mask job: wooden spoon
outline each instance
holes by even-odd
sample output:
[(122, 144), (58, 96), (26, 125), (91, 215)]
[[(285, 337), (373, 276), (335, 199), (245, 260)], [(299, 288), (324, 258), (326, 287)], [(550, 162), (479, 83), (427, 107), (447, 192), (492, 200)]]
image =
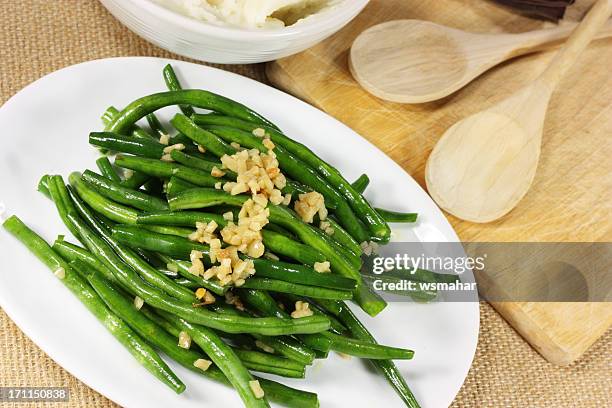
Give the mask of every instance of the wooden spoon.
[[(496, 65), (511, 58), (528, 53), (558, 45), (561, 40), (566, 38), (576, 26), (575, 24), (564, 24), (558, 27), (516, 34), (481, 34), (471, 33), (425, 21), (413, 20), (399, 20), (379, 24), (363, 32), (353, 43), (350, 54), (349, 63), (352, 74), (362, 87), (374, 95), (386, 100), (403, 103), (421, 103), (436, 100), (449, 95), (461, 88), (481, 74)], [(612, 36), (612, 20), (600, 31), (597, 38)]]
[[(489, 222), (501, 217), (513, 209), (526, 193), (532, 183), (538, 163), (545, 115), (552, 92), (562, 77), (567, 72), (612, 13), (612, 0), (598, 0), (542, 74), (532, 83), (488, 109), (460, 121), (447, 130), (434, 148), (427, 162), (425, 177), (429, 192), (434, 199), (443, 209), (460, 218), (475, 222)], [(606, 62), (602, 60), (602, 66), (605, 70)]]

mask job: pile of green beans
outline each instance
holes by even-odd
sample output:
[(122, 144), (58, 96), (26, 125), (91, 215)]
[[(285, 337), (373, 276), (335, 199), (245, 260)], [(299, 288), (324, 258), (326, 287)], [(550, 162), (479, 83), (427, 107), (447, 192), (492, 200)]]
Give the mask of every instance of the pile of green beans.
[[(413, 358), (413, 350), (378, 344), (344, 302), (350, 300), (374, 317), (387, 306), (382, 297), (370, 290), (361, 273), (363, 245), (390, 240), (389, 222), (416, 222), (416, 214), (395, 212), (374, 207), (361, 195), (371, 181), (366, 174), (349, 184), (340, 172), (303, 145), (291, 139), (266, 118), (238, 102), (202, 89), (183, 90), (170, 64), (162, 72), (168, 91), (145, 96), (128, 104), (124, 109), (108, 108), (103, 115), (104, 131), (89, 133), (89, 143), (104, 153), (96, 162), (100, 174), (90, 170), (69, 174), (68, 185), (60, 175), (43, 175), (37, 189), (53, 202), (61, 220), (80, 245), (69, 242), (61, 234), (51, 246), (13, 215), (4, 222), (4, 227), (34, 253), (148, 371), (178, 394), (186, 388), (160, 354), (201, 375), (234, 388), (247, 408), (269, 407), (269, 401), (297, 408), (318, 408), (318, 395), (255, 376), (254, 372), (289, 378), (305, 378), (315, 358), (326, 358), (331, 350), (371, 361), (388, 380), (408, 407), (419, 407), (392, 360)], [(251, 262), (256, 272), (244, 280), (223, 284), (222, 276), (210, 278), (192, 272), (197, 255), (206, 269), (217, 264), (209, 246), (192, 235), (200, 223), (217, 223), (217, 232), (231, 224), (250, 194), (232, 195), (219, 188), (219, 184), (238, 179), (236, 174), (224, 168), (223, 178), (210, 175), (214, 168), (223, 169), (221, 158), (245, 148), (268, 152), (261, 133), (275, 144), (274, 152), (288, 185), (281, 191), (296, 200), (300, 194), (315, 191), (323, 195), (329, 216), (306, 224), (289, 206), (268, 204), (270, 222), (260, 230), (266, 253), (256, 259), (239, 252), (240, 259)], [(172, 104), (181, 110), (167, 125), (154, 112)], [(451, 279), (432, 277), (422, 270), (417, 279)], [(205, 114), (196, 112), (195, 107), (213, 112)], [(137, 122), (145, 118), (148, 126), (140, 127)]]

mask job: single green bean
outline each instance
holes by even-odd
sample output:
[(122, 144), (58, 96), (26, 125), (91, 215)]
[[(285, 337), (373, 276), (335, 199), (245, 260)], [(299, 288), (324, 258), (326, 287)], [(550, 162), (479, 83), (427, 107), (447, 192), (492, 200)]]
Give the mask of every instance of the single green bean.
[(185, 228), (173, 226), (155, 225), (143, 225), (142, 228), (149, 231), (154, 232), (161, 234), (168, 235), (172, 235), (180, 237), (187, 238), (194, 232), (192, 230)]
[(110, 332), (148, 371), (179, 394), (185, 390), (185, 386), (153, 349), (119, 317), (106, 307), (104, 303), (96, 293), (78, 273), (54, 251), (43, 239), (30, 229), (16, 216), (11, 216), (3, 224), (4, 228), (18, 239), (39, 259), (60, 278), (62, 282)]
[[(126, 133), (138, 139), (156, 140), (155, 136), (152, 135), (148, 132), (138, 126), (139, 125), (134, 124)], [(109, 106), (102, 116), (102, 121), (106, 127), (118, 116), (119, 110), (113, 106)]]
[(216, 135), (201, 128), (196, 125), (187, 117), (178, 113), (170, 122), (177, 130), (188, 137), (199, 145), (203, 146), (210, 152), (216, 156), (221, 157), (224, 155), (233, 155), (236, 151), (236, 150)]
[(128, 104), (107, 126), (108, 131), (119, 133), (125, 133), (139, 120), (148, 114), (167, 106), (187, 104), (197, 107), (207, 109), (228, 115), (264, 124), (270, 124), (270, 122), (245, 106), (228, 98), (203, 90), (180, 90), (176, 91), (162, 92), (142, 97)]
[(410, 213), (398, 212), (384, 209), (380, 208), (376, 208), (376, 210), (386, 222), (405, 223), (413, 223), (417, 221), (418, 213)]
[(399, 359), (412, 359), (414, 352), (411, 350), (380, 345), (372, 342), (354, 339), (328, 332), (325, 332), (320, 334), (330, 339), (332, 343), (330, 349), (346, 354), (361, 358), (382, 360)]
[(160, 159), (164, 153), (164, 148), (168, 147), (155, 140), (149, 139), (137, 139), (129, 136), (108, 132), (93, 132), (89, 134), (89, 144), (105, 148), (111, 151), (132, 154), (138, 156), (155, 159)]
[(151, 178), (148, 174), (135, 171), (125, 179), (121, 183), (122, 186), (133, 189), (137, 189), (147, 183)]
[(356, 256), (361, 256), (362, 250), (358, 242), (345, 230), (331, 217), (328, 217), (325, 221), (329, 223), (331, 228), (334, 230), (331, 236), (336, 242)]
[(370, 182), (370, 180), (366, 173), (361, 175), (361, 176), (354, 181), (351, 185), (354, 190), (360, 194), (363, 194), (368, 186)]
[(170, 212), (163, 212), (143, 213), (138, 216), (137, 220), (137, 224), (148, 225), (165, 225), (182, 226), (195, 228), (197, 222), (207, 222), (215, 221), (220, 226), (224, 226), (226, 222), (222, 215), (218, 214), (193, 211), (184, 211)]
[[(175, 91), (182, 90), (182, 87), (171, 65), (167, 64), (163, 70), (163, 75), (167, 88), (171, 91)], [(179, 107), (182, 112), (186, 115), (189, 116), (195, 113), (193, 109), (190, 105), (184, 104), (180, 104)]]
[(146, 119), (148, 124), (151, 129), (158, 137), (166, 136), (169, 134), (168, 133), (157, 117), (154, 113), (150, 113), (146, 115)]
[(272, 261), (261, 259), (253, 259), (257, 277), (268, 278), (283, 281), (294, 284), (310, 285), (319, 287), (349, 291), (356, 289), (358, 283), (354, 279), (334, 274), (316, 272), (311, 268), (302, 265), (294, 264), (278, 261)]
[(345, 300), (352, 299), (353, 295), (352, 292), (348, 291), (304, 285), (266, 278), (249, 277), (242, 287), (247, 288), (264, 290), (283, 293), (292, 293), (303, 296), (307, 296), (317, 298), (337, 300)]
[(118, 155), (115, 160), (115, 164), (120, 167), (132, 169), (156, 177), (169, 178), (173, 175), (177, 177), (199, 186), (212, 187), (220, 180), (203, 171), (184, 166), (179, 164), (158, 160), (139, 157)]
[(102, 156), (96, 160), (96, 164), (100, 171), (103, 176), (109, 180), (117, 183), (122, 182), (120, 178), (113, 167), (107, 156)]
[(325, 262), (325, 256), (309, 246), (303, 244), (276, 232), (265, 230), (261, 231), (264, 242), (266, 248), (275, 253), (281, 255), (291, 258), (300, 263), (312, 266), (313, 265), (318, 262)]
[(163, 211), (169, 208), (167, 202), (159, 198), (151, 196), (147, 194), (137, 190), (125, 188), (119, 184), (98, 175), (90, 170), (86, 170), (82, 175), (82, 180), (103, 196), (113, 201), (145, 211)]
[(168, 196), (172, 196), (177, 194), (182, 191), (198, 187), (198, 186), (183, 179), (179, 178), (173, 175), (167, 182), (165, 186), (165, 191)]

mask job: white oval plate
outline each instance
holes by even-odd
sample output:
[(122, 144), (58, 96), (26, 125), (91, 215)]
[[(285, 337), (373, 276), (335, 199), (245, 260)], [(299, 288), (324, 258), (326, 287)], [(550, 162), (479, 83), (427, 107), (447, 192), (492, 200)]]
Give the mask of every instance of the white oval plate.
[[(420, 222), (415, 226), (394, 225), (394, 240), (457, 241), (457, 236), (439, 209), (414, 180), (383, 153), (343, 124), (298, 99), (255, 81), (228, 72), (190, 63), (152, 58), (118, 58), (87, 62), (52, 73), (31, 84), (8, 101), (0, 110), (0, 127), (3, 133), (3, 148), (0, 152), (0, 204), (5, 215), (16, 214), (50, 242), (66, 231), (49, 200), (35, 190), (42, 174), (57, 173), (67, 176), (73, 170), (95, 169), (96, 150), (87, 144), (88, 132), (102, 128), (99, 117), (110, 104), (120, 108), (136, 98), (165, 89), (161, 73), (163, 66), (171, 61), (187, 87), (208, 89), (245, 103), (272, 120), (290, 135), (307, 145), (341, 170), (349, 181), (366, 172), (372, 179), (367, 195), (377, 206), (420, 213)], [(170, 363), (188, 387), (184, 394), (176, 395), (142, 368), (57, 279), (15, 239), (3, 230), (0, 234), (0, 305), (24, 332), (52, 358), (80, 380), (122, 406), (131, 407), (241, 407), (241, 401), (233, 390), (205, 379), (175, 364)], [(397, 363), (423, 407), (446, 407), (451, 403), (465, 379), (475, 352), (479, 326), (478, 302), (425, 304), (393, 303), (375, 319), (359, 314), (381, 343), (412, 348), (416, 352), (414, 360)], [(346, 360), (330, 354), (330, 359), (317, 361), (308, 371), (306, 380), (280, 380), (286, 384), (318, 393), (322, 407), (401, 407), (402, 403), (385, 380), (356, 359)], [(168, 120), (177, 108), (164, 109), (162, 117)]]

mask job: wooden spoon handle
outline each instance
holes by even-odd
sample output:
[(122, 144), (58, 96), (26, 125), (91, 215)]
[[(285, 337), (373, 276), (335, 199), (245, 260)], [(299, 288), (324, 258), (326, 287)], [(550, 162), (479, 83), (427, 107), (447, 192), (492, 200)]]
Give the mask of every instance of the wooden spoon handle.
[(612, 14), (612, 0), (598, 0), (591, 9), (580, 24), (575, 29), (565, 44), (551, 62), (547, 69), (540, 75), (539, 81), (549, 86), (551, 90), (555, 88), (559, 81), (575, 62), (581, 53), (595, 36), (599, 30), (605, 23)]
[[(560, 42), (568, 38), (572, 32), (577, 27), (578, 23), (565, 23), (556, 27), (532, 31), (516, 34), (506, 34), (504, 39), (511, 50), (509, 57), (515, 57), (536, 51), (548, 49), (556, 46), (560, 46)], [(594, 39), (599, 39), (612, 37), (612, 19), (609, 19), (603, 27), (596, 34)]]

